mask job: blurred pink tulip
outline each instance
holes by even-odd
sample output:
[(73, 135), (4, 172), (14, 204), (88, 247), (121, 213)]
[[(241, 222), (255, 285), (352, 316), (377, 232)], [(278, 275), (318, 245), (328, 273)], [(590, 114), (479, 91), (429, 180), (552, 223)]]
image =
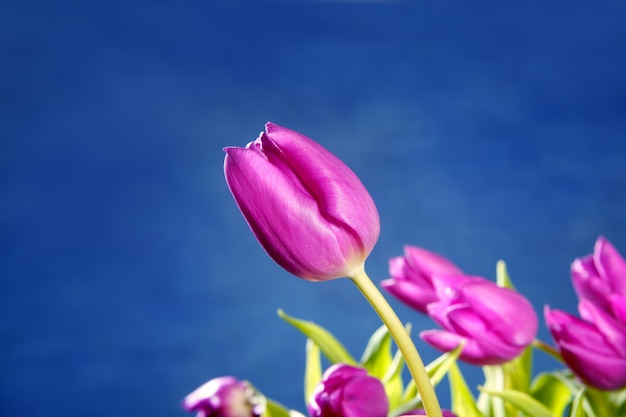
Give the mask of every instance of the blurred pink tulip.
[(376, 378), (368, 375), (365, 369), (345, 364), (335, 364), (326, 370), (321, 381), (314, 390), (308, 405), (308, 410), (311, 417), (386, 417), (388, 412), (389, 404), (382, 382)]
[(312, 281), (321, 281), (353, 275), (363, 269), (365, 260), (375, 245), (380, 231), (379, 218), (375, 204), (359, 179), (344, 163), (320, 145), (299, 133), (268, 122), (259, 137), (244, 148), (227, 147), (224, 165), (225, 177), (232, 195), (255, 236), (266, 251), (279, 265), (294, 275)]
[(483, 278), (463, 275), (439, 275), (433, 280), (438, 300), (428, 305), (428, 315), (445, 330), (432, 330), (421, 332), (420, 337), (435, 347), (443, 351), (450, 351), (462, 342), (466, 343), (459, 359), (477, 365), (488, 365), (501, 364), (518, 356), (535, 338), (538, 326), (538, 318), (530, 302), (518, 292), (498, 286), (494, 283)]
[(461, 270), (446, 258), (422, 248), (411, 246), (404, 246), (404, 256), (393, 257), (389, 262), (389, 270), (391, 278), (382, 281), (381, 286), (391, 294), (411, 307), (423, 313), (427, 313), (427, 305), (438, 300), (433, 282), (433, 276), (440, 274), (462, 274)]
[(577, 259), (572, 263), (571, 270), (572, 278), (574, 287), (580, 299), (587, 299), (596, 304), (607, 312), (611, 312), (614, 307), (611, 302), (610, 298), (614, 293), (626, 298), (626, 261), (606, 238), (600, 236), (596, 241), (593, 254)]
[(588, 300), (582, 299), (579, 304), (579, 311), (583, 319), (578, 318), (559, 310), (552, 310), (546, 306), (544, 313), (547, 326), (555, 340), (565, 362), (577, 376), (590, 386), (604, 390), (613, 390), (626, 387), (626, 323), (618, 320)]
[(262, 415), (263, 411), (263, 405), (256, 397), (253, 388), (247, 383), (230, 376), (225, 376), (210, 380), (186, 396), (183, 402), (183, 407), (186, 411), (197, 412), (196, 417), (258, 417)]

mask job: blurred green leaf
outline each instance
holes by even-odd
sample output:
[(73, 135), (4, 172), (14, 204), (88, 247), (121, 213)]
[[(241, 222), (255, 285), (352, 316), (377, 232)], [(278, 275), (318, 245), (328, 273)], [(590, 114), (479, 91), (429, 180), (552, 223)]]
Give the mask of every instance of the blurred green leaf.
[[(425, 366), (426, 371), (434, 387), (436, 387), (449, 370), (452, 365), (456, 362), (462, 351), (463, 345), (461, 344), (456, 348), (449, 352), (443, 354)], [(417, 388), (413, 380), (408, 383), (403, 396), (403, 400), (407, 401), (418, 396)]]
[(535, 417), (556, 417), (552, 412), (541, 403), (526, 393), (519, 391), (506, 389), (498, 391), (496, 390), (489, 390), (483, 387), (479, 387), (480, 390), (494, 396), (499, 397), (511, 403), (520, 410), (529, 415)]
[[(434, 387), (436, 387), (459, 357), (462, 350), (463, 345), (459, 345), (458, 347), (451, 351), (443, 354), (425, 366), (428, 375)], [(388, 417), (393, 417), (401, 415), (406, 412), (420, 407), (421, 403), (421, 399), (418, 394), (417, 388), (412, 378), (402, 395), (401, 401), (397, 407), (393, 408)]]
[(584, 394), (584, 389), (580, 389), (574, 396), (570, 410), (569, 417), (585, 417), (585, 414), (583, 406)]
[(361, 364), (371, 375), (381, 379), (383, 378), (392, 362), (393, 358), (391, 351), (391, 344), (392, 340), (387, 328), (383, 325), (374, 332), (370, 338), (361, 359)]
[(312, 339), (308, 338), (306, 344), (305, 376), (305, 404), (307, 403), (313, 392), (313, 391), (322, 378), (322, 371), (320, 351), (319, 347)]
[(506, 266), (505, 262), (502, 260), (498, 260), (496, 267), (496, 281), (498, 286), (515, 290), (515, 288), (509, 276)]
[(392, 353), (392, 338), (385, 325), (383, 325), (373, 333), (369, 340), (362, 357), (361, 362), (363, 367), (368, 370), (369, 374), (381, 380), (385, 388), (386, 393), (390, 403), (390, 408), (394, 408), (400, 403), (403, 386), (401, 375), (401, 369), (403, 362), (401, 355), (395, 357)]
[(266, 398), (265, 401), (266, 402), (265, 406), (265, 410), (262, 417), (290, 417), (289, 410), (281, 404)]
[(560, 378), (550, 373), (540, 373), (534, 380), (531, 388), (530, 393), (534, 398), (545, 406), (556, 416), (562, 416), (567, 406), (572, 400), (573, 393), (568, 385)]
[(452, 401), (452, 411), (459, 417), (485, 417), (478, 409), (474, 398), (470, 391), (460, 370), (457, 364), (453, 363), (450, 367), (448, 374), (448, 378), (450, 383), (450, 389)]
[(341, 343), (329, 332), (320, 326), (310, 321), (306, 321), (295, 318), (288, 315), (279, 309), (278, 314), (280, 317), (301, 331), (304, 335), (313, 340), (327, 359), (332, 363), (344, 363), (356, 366), (356, 362)]

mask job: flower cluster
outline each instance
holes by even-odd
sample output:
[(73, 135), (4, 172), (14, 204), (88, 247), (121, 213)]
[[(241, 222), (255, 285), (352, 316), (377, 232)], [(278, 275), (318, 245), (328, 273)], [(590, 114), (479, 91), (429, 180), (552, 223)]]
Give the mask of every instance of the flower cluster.
[[(367, 275), (363, 267), (378, 238), (381, 229), (375, 204), (356, 174), (318, 143), (292, 130), (269, 123), (259, 137), (244, 148), (226, 147), (224, 170), (229, 189), (254, 235), (272, 259), (292, 274), (309, 281), (323, 281), (344, 277), (353, 281), (379, 315), (384, 324), (371, 336), (360, 360), (354, 359), (337, 338), (319, 325), (292, 317), (279, 310), (279, 316), (307, 337), (305, 380), (306, 409), (310, 417), (399, 417), (406, 416), (455, 417), (518, 417), (525, 414), (540, 417), (593, 417), (626, 416), (626, 261), (605, 237), (598, 238), (593, 254), (575, 260), (571, 266), (572, 282), (578, 296), (580, 318), (545, 306), (545, 322), (556, 343), (555, 347), (536, 339), (539, 321), (532, 304), (514, 288), (502, 260), (497, 264), (495, 281), (466, 273), (446, 258), (422, 248), (406, 245), (403, 255), (389, 260), (390, 277), (379, 284), (383, 289), (418, 312), (429, 316), (441, 329), (423, 330), (418, 336), (443, 353), (425, 366), (405, 326)], [(294, 417), (303, 415), (265, 397), (248, 382), (228, 376), (212, 379), (184, 398), (183, 407), (201, 417)], [(457, 361), (484, 368), (485, 378), (476, 399), (464, 379)], [(563, 365), (555, 371), (532, 374), (532, 354), (537, 349), (553, 355)], [(451, 410), (441, 409), (433, 388), (447, 375), (450, 384)], [(413, 378), (406, 384), (401, 374), (405, 366)], [(320, 355), (331, 361), (324, 372)]]

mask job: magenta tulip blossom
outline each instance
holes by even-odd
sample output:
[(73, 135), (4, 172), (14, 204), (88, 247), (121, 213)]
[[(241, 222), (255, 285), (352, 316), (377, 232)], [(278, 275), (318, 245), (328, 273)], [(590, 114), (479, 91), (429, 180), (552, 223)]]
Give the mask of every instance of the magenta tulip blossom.
[(262, 415), (264, 406), (255, 394), (254, 390), (247, 382), (239, 380), (230, 376), (225, 376), (210, 380), (186, 396), (183, 402), (183, 408), (187, 411), (197, 412), (197, 417), (258, 417)]
[(572, 263), (571, 272), (574, 287), (580, 299), (587, 299), (596, 304), (606, 311), (616, 315), (615, 308), (621, 308), (611, 300), (611, 296), (616, 295), (626, 298), (626, 261), (607, 239), (601, 236), (596, 241), (593, 254), (577, 259)]
[(440, 274), (454, 274), (461, 275), (462, 271), (454, 264), (442, 256), (418, 247), (406, 246), (404, 252), (404, 256), (393, 257), (389, 262), (389, 270), (391, 278), (382, 281), (381, 286), (391, 294), (403, 302), (423, 313), (427, 313), (427, 305), (438, 300), (433, 282), (433, 276)]
[(582, 299), (579, 304), (579, 311), (583, 320), (561, 311), (549, 309), (546, 305), (544, 313), (547, 326), (555, 340), (565, 362), (572, 371), (586, 383), (593, 387), (604, 390), (613, 390), (626, 387), (626, 322), (618, 320), (588, 300)]
[(326, 370), (321, 381), (316, 387), (308, 403), (308, 410), (311, 417), (386, 417), (388, 412), (389, 404), (382, 381), (368, 375), (365, 369), (345, 364), (335, 364)]
[(516, 291), (498, 286), (494, 283), (483, 278), (463, 275), (439, 275), (433, 280), (438, 300), (428, 305), (428, 315), (445, 330), (432, 330), (421, 332), (420, 337), (436, 348), (447, 352), (458, 346), (461, 342), (465, 343), (460, 359), (478, 365), (488, 365), (501, 364), (518, 356), (535, 338), (538, 326), (538, 318), (530, 302)]
[(374, 202), (357, 176), (340, 160), (320, 145), (299, 133), (268, 122), (259, 137), (244, 148), (227, 147), (224, 165), (225, 177), (232, 195), (255, 236), (266, 251), (278, 264), (294, 275), (312, 281), (320, 281), (353, 275), (363, 269), (365, 260), (375, 245), (380, 231), (379, 216)]

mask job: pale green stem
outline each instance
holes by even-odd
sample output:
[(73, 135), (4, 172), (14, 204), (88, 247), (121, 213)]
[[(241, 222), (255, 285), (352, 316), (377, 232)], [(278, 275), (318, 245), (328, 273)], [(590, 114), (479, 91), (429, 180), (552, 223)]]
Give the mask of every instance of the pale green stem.
[(563, 362), (563, 359), (561, 355), (556, 349), (544, 342), (538, 339), (534, 339), (532, 343), (532, 346), (543, 351), (548, 354), (552, 356), (560, 362)]
[(409, 370), (421, 396), (423, 405), (428, 417), (442, 417), (442, 413), (432, 384), (428, 376), (422, 360), (413, 342), (401, 321), (379, 290), (374, 284), (364, 270), (353, 276), (349, 277), (355, 284), (374, 308), (391, 334), (403, 356)]

